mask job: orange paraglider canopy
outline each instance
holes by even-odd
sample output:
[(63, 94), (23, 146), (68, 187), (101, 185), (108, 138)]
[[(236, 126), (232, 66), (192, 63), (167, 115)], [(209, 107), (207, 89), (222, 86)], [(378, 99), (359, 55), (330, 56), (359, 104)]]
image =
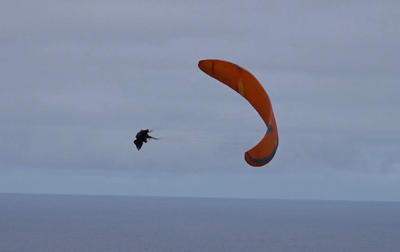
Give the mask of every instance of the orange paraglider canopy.
[(232, 63), (225, 61), (213, 59), (209, 59), (199, 61), (198, 66), (203, 72), (225, 84), (243, 96), (254, 108), (262, 118), (267, 128), (266, 133), (260, 142), (250, 150), (245, 153), (245, 159), (248, 164), (252, 166), (262, 166), (270, 162), (273, 158), (276, 152), (278, 145), (278, 132), (276, 123), (272, 108), (271, 102), (265, 90), (255, 77), (245, 69)]

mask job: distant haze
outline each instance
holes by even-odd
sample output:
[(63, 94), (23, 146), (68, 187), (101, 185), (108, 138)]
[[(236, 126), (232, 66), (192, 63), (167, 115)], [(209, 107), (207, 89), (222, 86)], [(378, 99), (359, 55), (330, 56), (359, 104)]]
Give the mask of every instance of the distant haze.
[[(91, 194), (307, 199), (370, 200), (400, 201), (400, 54), (399, 46), (400, 1), (375, 1), (341, 0), (328, 3), (317, 1), (143, 1), (34, 1), (20, 0), (1, 3), (0, 15), (0, 192)], [(244, 152), (254, 146), (265, 134), (265, 127), (254, 110), (242, 97), (197, 69), (198, 60), (214, 58), (231, 61), (251, 71), (263, 85), (271, 99), (279, 130), (280, 144), (274, 159), (266, 166), (256, 169), (247, 165), (243, 158)], [(155, 129), (151, 134), (162, 139), (147, 143), (138, 152), (132, 142), (137, 131), (145, 128)]]

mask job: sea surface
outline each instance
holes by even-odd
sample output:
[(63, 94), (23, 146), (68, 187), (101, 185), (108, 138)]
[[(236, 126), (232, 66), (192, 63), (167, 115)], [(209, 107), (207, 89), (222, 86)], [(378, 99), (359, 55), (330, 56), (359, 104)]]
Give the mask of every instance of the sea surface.
[(20, 194), (0, 194), (0, 252), (28, 252), (77, 252), (81, 251), (94, 252), (144, 251), (189, 252), (193, 251), (216, 252), (224, 251), (235, 252), (269, 251), (276, 252), (331, 252), (335, 251), (346, 252), (400, 252), (400, 203), (378, 202), (303, 201), (274, 200), (224, 199), (108, 196), (29, 195)]

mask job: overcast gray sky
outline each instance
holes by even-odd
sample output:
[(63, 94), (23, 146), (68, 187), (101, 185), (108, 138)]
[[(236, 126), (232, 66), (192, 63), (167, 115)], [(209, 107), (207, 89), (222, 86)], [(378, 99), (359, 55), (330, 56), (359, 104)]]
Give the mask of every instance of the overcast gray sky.
[[(301, 199), (382, 200), (400, 201), (400, 32), (400, 2), (396, 0), (278, 1), (233, 0), (219, 1), (162, 0), (134, 1), (105, 1), (18, 0), (1, 2), (0, 10), (0, 192), (97, 194)], [(233, 62), (252, 72), (263, 85), (271, 99), (279, 129), (280, 145), (273, 162), (261, 168), (250, 167), (243, 159), (244, 152), (254, 146), (263, 136), (266, 127), (249, 104), (233, 91), (201, 72), (196, 65), (200, 59), (216, 58)], [(152, 134), (162, 140), (149, 142), (138, 152), (132, 142), (137, 131), (143, 128), (155, 129)]]

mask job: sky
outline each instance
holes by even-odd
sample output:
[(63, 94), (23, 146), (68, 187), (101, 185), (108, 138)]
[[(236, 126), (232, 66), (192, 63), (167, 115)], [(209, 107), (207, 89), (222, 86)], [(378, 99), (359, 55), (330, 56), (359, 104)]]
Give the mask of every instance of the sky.
[[(381, 201), (400, 201), (400, 46), (400, 1), (345, 0), (329, 1), (307, 0), (268, 1), (256, 0), (230, 1), (156, 0), (139, 1), (75, 0), (70, 1), (52, 0), (18, 0), (1, 2), (0, 18), (0, 193), (30, 193), (242, 198)], [(277, 122), (280, 142), (276, 155), (268, 165), (258, 168), (250, 167), (244, 160), (244, 152), (255, 146), (265, 132), (265, 126), (255, 111), (241, 96), (199, 70), (196, 64), (203, 59), (220, 59), (230, 61), (247, 69), (259, 80), (270, 97)], [(138, 130), (152, 128), (152, 134), (161, 140), (147, 142), (139, 152), (132, 143)]]

